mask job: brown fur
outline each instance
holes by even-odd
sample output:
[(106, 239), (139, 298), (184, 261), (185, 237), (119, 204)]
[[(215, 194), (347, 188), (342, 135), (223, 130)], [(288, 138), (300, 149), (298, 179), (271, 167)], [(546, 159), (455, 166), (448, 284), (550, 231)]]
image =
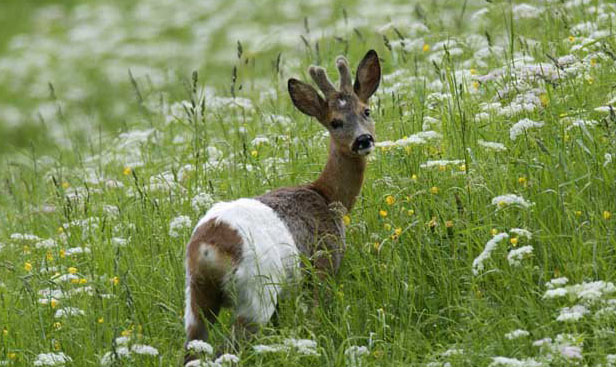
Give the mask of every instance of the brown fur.
[[(202, 257), (198, 252), (202, 250), (201, 245), (205, 243), (214, 248), (208, 251), (217, 251), (233, 265), (237, 265), (241, 259), (241, 248), (242, 240), (237, 231), (222, 222), (216, 222), (215, 218), (200, 225), (195, 231), (187, 247), (186, 256), (187, 271), (190, 276), (191, 308), (196, 318), (196, 324), (187, 330), (187, 341), (197, 339), (208, 340), (208, 333), (203, 318), (210, 323), (214, 322), (222, 306), (228, 304), (229, 300), (222, 290), (222, 283), (224, 274), (223, 269), (207, 268), (202, 267), (199, 262)], [(185, 363), (194, 358), (187, 354)]]

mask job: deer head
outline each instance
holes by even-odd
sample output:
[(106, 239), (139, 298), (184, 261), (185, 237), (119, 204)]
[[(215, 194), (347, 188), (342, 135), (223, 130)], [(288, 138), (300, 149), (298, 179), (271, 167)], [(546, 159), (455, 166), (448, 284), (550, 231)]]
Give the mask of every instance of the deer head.
[(336, 63), (340, 76), (339, 89), (336, 89), (328, 78), (324, 69), (316, 66), (310, 66), (308, 72), (323, 94), (323, 98), (310, 84), (291, 78), (288, 82), (288, 89), (294, 105), (303, 113), (316, 118), (329, 131), (334, 148), (344, 155), (351, 156), (364, 156), (370, 153), (374, 148), (374, 122), (371, 117), (368, 101), (379, 86), (381, 75), (381, 70), (378, 55), (374, 50), (369, 50), (358, 66), (354, 84), (347, 60), (342, 55), (337, 58)]

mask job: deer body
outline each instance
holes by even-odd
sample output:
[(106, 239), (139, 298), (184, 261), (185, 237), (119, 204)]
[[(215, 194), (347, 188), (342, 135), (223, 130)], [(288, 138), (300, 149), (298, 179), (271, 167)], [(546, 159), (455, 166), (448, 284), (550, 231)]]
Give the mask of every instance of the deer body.
[(310, 85), (294, 79), (289, 79), (289, 92), (296, 107), (301, 111), (316, 118), (330, 131), (331, 141), (328, 161), (320, 177), (311, 184), (278, 189), (254, 198), (217, 203), (199, 221), (187, 246), (186, 257), (186, 297), (185, 324), (188, 342), (195, 339), (207, 340), (206, 322), (214, 323), (221, 306), (234, 306), (238, 327), (243, 328), (267, 323), (273, 315), (284, 284), (298, 276), (300, 266), (299, 255), (303, 254), (312, 261), (316, 269), (325, 273), (336, 273), (345, 251), (345, 231), (342, 219), (343, 212), (350, 211), (362, 186), (367, 154), (374, 148), (373, 125), (367, 106), (368, 99), (377, 88), (380, 80), (380, 67), (376, 53), (370, 50), (358, 67), (355, 87), (351, 87), (351, 76), (345, 58), (339, 58), (336, 62), (341, 75), (340, 92), (335, 89), (321, 68), (311, 67), (309, 72), (327, 99), (323, 99)]

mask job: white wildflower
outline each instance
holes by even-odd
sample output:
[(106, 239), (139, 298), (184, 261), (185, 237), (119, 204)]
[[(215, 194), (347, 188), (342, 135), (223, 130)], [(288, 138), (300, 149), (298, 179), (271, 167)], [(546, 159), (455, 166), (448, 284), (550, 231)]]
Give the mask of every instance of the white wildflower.
[(355, 367), (361, 365), (361, 360), (363, 356), (369, 354), (368, 348), (364, 346), (352, 346), (345, 349), (344, 354), (348, 361), (347, 365)]
[(605, 153), (604, 158), (603, 168), (604, 167), (612, 163), (613, 155), (609, 153)]
[(55, 318), (60, 318), (72, 316), (78, 316), (85, 315), (84, 311), (78, 308), (72, 307), (66, 307), (56, 311), (54, 315)]
[(540, 15), (543, 10), (534, 6), (528, 4), (522, 3), (523, 4), (514, 5), (512, 9), (513, 14), (515, 19), (525, 19), (536, 18)]
[(480, 140), (478, 140), (478, 145), (479, 145), (490, 150), (496, 151), (499, 152), (506, 151), (507, 149), (505, 145), (501, 143), (488, 141)]
[(103, 212), (109, 216), (114, 218), (119, 216), (120, 212), (120, 210), (118, 206), (110, 205), (104, 205), (103, 208)]
[(507, 258), (508, 261), (511, 266), (520, 266), (523, 259), (533, 253), (533, 247), (529, 245), (518, 248), (514, 249), (513, 249), (508, 253)]
[(69, 362), (72, 362), (72, 358), (63, 353), (45, 353), (37, 355), (37, 356), (34, 362), (34, 366), (62, 366)]
[(152, 346), (140, 344), (136, 344), (131, 346), (131, 351), (136, 354), (144, 355), (157, 356), (158, 354), (158, 350)]
[(484, 262), (489, 258), (492, 251), (497, 248), (497, 244), (510, 236), (506, 233), (500, 233), (492, 237), (486, 244), (484, 249), (481, 254), (474, 259), (472, 266), (472, 270), (474, 275), (478, 275), (484, 268)]
[(569, 359), (579, 359), (581, 360), (583, 358), (582, 353), (582, 349), (580, 346), (564, 345), (559, 348), (560, 353), (564, 358)]
[(122, 247), (126, 246), (128, 242), (128, 240), (124, 238), (120, 237), (112, 237), (111, 240), (112, 245)]
[(599, 122), (595, 120), (588, 120), (578, 119), (571, 122), (571, 123), (565, 130), (565, 131), (569, 131), (577, 127), (584, 130), (588, 130), (585, 128), (596, 126)]
[(524, 118), (513, 125), (510, 129), (510, 139), (515, 141), (519, 135), (524, 134), (528, 129), (533, 128), (539, 128), (545, 125), (543, 122), (539, 122), (533, 121), (527, 118)]
[(102, 366), (106, 366), (110, 365), (115, 361), (117, 357), (121, 358), (125, 358), (130, 356), (130, 351), (127, 347), (123, 346), (122, 347), (116, 348), (114, 352), (109, 352), (105, 353), (101, 359), (101, 364)]
[(514, 194), (506, 194), (500, 196), (494, 197), (491, 202), (494, 206), (503, 207), (513, 205), (522, 206), (520, 207), (528, 208), (535, 204), (526, 200), (522, 197)]
[(286, 346), (278, 344), (274, 344), (270, 345), (254, 345), (253, 348), (254, 351), (259, 354), (263, 353), (267, 353), (271, 352), (275, 353), (288, 350)]
[(574, 305), (576, 306), (562, 308), (558, 317), (557, 316), (557, 321), (576, 321), (584, 317), (589, 311), (585, 306), (581, 305)]
[(450, 357), (456, 355), (460, 355), (464, 354), (464, 350), (463, 349), (455, 348), (451, 348), (441, 353), (441, 356), (446, 357)]
[(551, 299), (565, 296), (568, 294), (568, 290), (564, 288), (557, 288), (553, 289), (549, 289), (544, 293), (543, 298), (546, 299)]
[(230, 354), (226, 353), (217, 358), (217, 359), (213, 362), (221, 365), (228, 364), (234, 364), (239, 363), (240, 359), (240, 358), (233, 354)]
[(464, 163), (464, 161), (462, 160), (431, 160), (420, 165), (420, 168), (429, 168), (437, 166), (439, 167), (443, 167), (449, 165), (458, 165)]
[(550, 289), (566, 285), (568, 282), (568, 278), (566, 277), (558, 277), (560, 278), (555, 278), (546, 283), (546, 287), (550, 288)]
[(204, 341), (200, 340), (192, 340), (187, 344), (186, 348), (191, 351), (193, 351), (199, 353), (213, 354), (213, 347), (208, 343)]
[(46, 239), (36, 243), (35, 246), (38, 249), (49, 249), (57, 247), (58, 245), (56, 241), (52, 239)]
[(257, 147), (262, 145), (266, 145), (270, 143), (270, 142), (269, 138), (262, 136), (257, 136), (252, 140), (250, 144)]
[(522, 360), (514, 359), (516, 358), (498, 357), (492, 357), (492, 363), (488, 366), (493, 367), (501, 366), (508, 367), (539, 367), (544, 366), (544, 364), (535, 360), (530, 358)]
[(318, 355), (316, 349), (317, 345), (316, 341), (308, 339), (300, 339), (288, 338), (284, 340), (284, 345), (296, 348), (299, 353), (307, 355)]
[(172, 237), (180, 237), (183, 232), (191, 227), (192, 223), (188, 216), (181, 215), (172, 219), (170, 223), (169, 235)]
[(566, 287), (568, 292), (575, 295), (576, 297), (590, 302), (599, 300), (604, 296), (616, 292), (616, 288), (613, 283), (609, 282), (601, 281), (595, 281), (593, 282), (584, 282), (580, 284), (573, 285)]
[(42, 239), (36, 235), (28, 234), (16, 233), (14, 233), (10, 235), (10, 239), (16, 241), (26, 241), (30, 242), (41, 241)]
[(528, 331), (520, 329), (517, 329), (504, 335), (506, 339), (511, 340), (523, 337), (529, 336), (530, 334)]
[(595, 108), (594, 107), (594, 111), (602, 113), (610, 114), (613, 109), (613, 107), (611, 106), (600, 106)]
[(195, 212), (202, 213), (206, 211), (208, 209), (214, 204), (214, 200), (210, 194), (206, 193), (200, 193), (196, 195), (191, 199), (191, 206)]
[(528, 239), (532, 239), (532, 233), (529, 231), (525, 229), (519, 228), (513, 228), (508, 231), (511, 233), (517, 234), (518, 236), (525, 237)]
[(89, 248), (85, 247), (73, 247), (65, 250), (65, 255), (68, 257), (75, 255), (82, 254), (87, 254), (91, 253), (91, 250)]
[(126, 345), (130, 342), (131, 338), (128, 336), (120, 336), (122, 337), (118, 337), (115, 339), (115, 343), (118, 345)]

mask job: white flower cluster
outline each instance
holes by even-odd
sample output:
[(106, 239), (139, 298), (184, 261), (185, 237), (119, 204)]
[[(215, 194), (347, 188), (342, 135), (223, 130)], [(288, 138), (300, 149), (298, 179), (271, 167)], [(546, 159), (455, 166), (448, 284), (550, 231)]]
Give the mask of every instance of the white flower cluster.
[(191, 228), (192, 224), (191, 219), (187, 216), (181, 215), (172, 219), (170, 223), (169, 235), (176, 238), (181, 236), (187, 230)]
[(528, 201), (522, 197), (514, 194), (504, 194), (506, 195), (501, 195), (493, 198), (491, 202), (493, 206), (494, 205), (498, 207), (504, 207), (508, 206), (513, 205), (519, 206), (524, 208), (528, 208), (535, 204)]
[(67, 363), (72, 362), (72, 358), (63, 353), (48, 353), (38, 354), (34, 362), (34, 366), (63, 366)]
[(522, 329), (517, 329), (504, 335), (506, 339), (511, 340), (512, 340), (528, 336), (531, 334), (527, 331)]
[(484, 263), (490, 256), (492, 251), (494, 251), (499, 243), (510, 236), (506, 233), (500, 233), (493, 236), (493, 238), (488, 241), (485, 246), (481, 254), (474, 259), (472, 266), (472, 270), (474, 275), (478, 275), (482, 271), (484, 270)]
[(518, 136), (524, 134), (528, 130), (532, 128), (539, 128), (544, 126), (544, 122), (538, 122), (525, 118), (511, 126), (510, 131), (510, 140), (515, 141)]
[(253, 350), (257, 353), (267, 353), (271, 352), (275, 353), (280, 352), (286, 352), (295, 351), (300, 354), (307, 355), (320, 355), (317, 351), (317, 344), (315, 341), (308, 339), (302, 339), (286, 338), (282, 344), (258, 345), (253, 346)]

